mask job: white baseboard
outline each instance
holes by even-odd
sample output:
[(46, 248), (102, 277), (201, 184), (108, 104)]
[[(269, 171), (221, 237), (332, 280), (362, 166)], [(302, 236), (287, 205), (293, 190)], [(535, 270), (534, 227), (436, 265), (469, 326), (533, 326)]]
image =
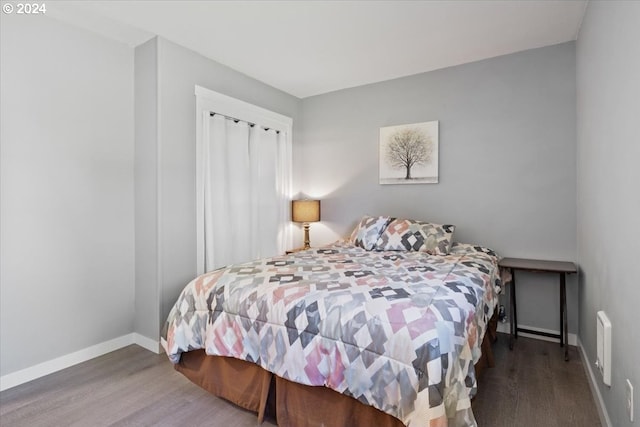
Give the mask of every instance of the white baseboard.
[(597, 377), (594, 372), (591, 364), (587, 357), (585, 350), (580, 340), (578, 340), (578, 348), (588, 380), (591, 391), (595, 399), (596, 407), (600, 418), (601, 424), (605, 427), (612, 427), (612, 425), (601, 393), (600, 392), (598, 385)]
[(154, 353), (159, 354), (164, 351), (160, 345), (159, 341), (149, 338), (143, 335), (137, 333), (133, 333), (133, 342), (138, 345)]
[(0, 391), (2, 391), (36, 379), (86, 361), (127, 346), (132, 344), (136, 344), (144, 348), (157, 354), (161, 352), (159, 342), (136, 333), (131, 333), (114, 339), (100, 343), (60, 357), (47, 361), (38, 364), (0, 377)]
[[(559, 339), (556, 338), (522, 332), (518, 332), (518, 336), (519, 336), (552, 342), (559, 343)], [(559, 334), (559, 331), (547, 329), (524, 325), (520, 324), (519, 327), (535, 331), (548, 333), (555, 334)], [(510, 326), (508, 322), (506, 323), (499, 322), (498, 324), (497, 331), (503, 333), (509, 334), (510, 330)], [(568, 337), (568, 345), (576, 346), (578, 341), (577, 339), (577, 335), (569, 332)]]

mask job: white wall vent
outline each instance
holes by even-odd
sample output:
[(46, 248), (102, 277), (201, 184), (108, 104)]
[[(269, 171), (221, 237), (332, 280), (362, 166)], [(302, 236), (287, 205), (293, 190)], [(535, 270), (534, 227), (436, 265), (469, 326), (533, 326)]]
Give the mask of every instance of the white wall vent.
[(610, 386), (611, 384), (611, 323), (604, 311), (597, 311), (597, 355), (596, 366), (601, 374), (603, 379), (604, 384)]

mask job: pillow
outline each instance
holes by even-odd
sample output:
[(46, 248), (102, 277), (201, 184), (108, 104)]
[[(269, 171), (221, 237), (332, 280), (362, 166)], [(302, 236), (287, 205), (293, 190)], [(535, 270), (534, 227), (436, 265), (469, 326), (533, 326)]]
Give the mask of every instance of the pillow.
[(369, 251), (374, 249), (377, 241), (387, 225), (393, 219), (386, 216), (370, 217), (372, 216), (364, 216), (351, 234), (350, 241), (355, 245), (363, 248)]
[(433, 255), (447, 255), (451, 247), (453, 234), (455, 227), (454, 225), (441, 225), (412, 220), (400, 219), (393, 219), (389, 224), (376, 243), (376, 250), (383, 251), (415, 251), (426, 252)]
[(450, 254), (475, 254), (473, 255), (481, 254), (485, 254), (491, 257), (499, 257), (497, 253), (493, 250), (489, 248), (483, 246), (472, 244), (457, 242), (453, 242), (450, 249)]

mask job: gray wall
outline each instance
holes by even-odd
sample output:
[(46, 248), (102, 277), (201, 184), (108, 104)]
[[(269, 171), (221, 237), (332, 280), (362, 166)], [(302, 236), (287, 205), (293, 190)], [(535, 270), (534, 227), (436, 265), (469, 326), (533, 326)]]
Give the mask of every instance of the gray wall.
[(0, 376), (130, 333), (133, 327), (134, 296), (133, 97), (133, 50), (124, 45), (60, 23), (44, 16), (11, 15), (1, 14), (1, 118), (0, 285)]
[(157, 216), (158, 206), (158, 120), (157, 97), (158, 78), (157, 67), (157, 38), (154, 38), (135, 48), (135, 193), (135, 316), (134, 331), (144, 336), (157, 340), (161, 322), (159, 310), (159, 257), (157, 232), (158, 220)]
[[(157, 154), (157, 209), (136, 215), (136, 224), (157, 220), (158, 275), (156, 288), (152, 290), (137, 284), (137, 298), (152, 298), (159, 292), (159, 316), (161, 328), (170, 310), (184, 286), (196, 276), (195, 173), (195, 85), (199, 85), (293, 118), (294, 122), (294, 139), (298, 130), (301, 104), (299, 99), (278, 90), (162, 38), (157, 38), (157, 93), (143, 95), (157, 98), (157, 140), (155, 148), (150, 148), (148, 153), (139, 152), (140, 158), (147, 157), (153, 162)], [(158, 317), (154, 316), (145, 319), (138, 332), (146, 334)], [(148, 104), (148, 99), (137, 98), (136, 103)], [(136, 117), (136, 125), (140, 124), (139, 120), (147, 120), (142, 117)], [(147, 197), (145, 193), (136, 194), (136, 198)], [(149, 338), (157, 339), (157, 333)], [(136, 55), (144, 53), (137, 50)], [(137, 148), (142, 146), (136, 141)]]
[(628, 2), (592, 2), (588, 6), (577, 43), (577, 118), (578, 204), (577, 223), (578, 259), (580, 266), (580, 338), (592, 367), (596, 357), (596, 311), (605, 310), (612, 323), (612, 387), (605, 387), (598, 376), (599, 390), (603, 397), (613, 427), (631, 426), (626, 413), (625, 379), (630, 378), (635, 388), (635, 426), (640, 417), (640, 334), (637, 327), (638, 305), (640, 298), (640, 285), (635, 271), (640, 239), (640, 139), (638, 135), (638, 120), (640, 113), (640, 3)]
[[(362, 214), (384, 214), (458, 225), (454, 237), (458, 241), (478, 243), (494, 248), (503, 256), (576, 260), (576, 226), (575, 45), (571, 42), (308, 98), (303, 100), (303, 143), (294, 147), (302, 173), (298, 176), (302, 193), (322, 199), (322, 223), (312, 224), (311, 239), (313, 244), (327, 243), (349, 233)], [(440, 120), (440, 184), (414, 185), (378, 185), (378, 131), (383, 126), (430, 121)], [(519, 318), (521, 324), (554, 330), (559, 330), (558, 276), (523, 274), (519, 284)], [(570, 332), (577, 332), (577, 303), (576, 277), (568, 279)]]

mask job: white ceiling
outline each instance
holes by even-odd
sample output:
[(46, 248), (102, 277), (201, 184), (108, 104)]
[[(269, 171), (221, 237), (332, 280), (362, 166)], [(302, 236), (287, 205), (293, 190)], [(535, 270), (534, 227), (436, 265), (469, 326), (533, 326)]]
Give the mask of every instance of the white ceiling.
[(275, 1), (67, 1), (47, 2), (48, 14), (135, 46), (156, 34), (300, 98), (427, 71), (576, 39), (587, 1), (518, 1)]

